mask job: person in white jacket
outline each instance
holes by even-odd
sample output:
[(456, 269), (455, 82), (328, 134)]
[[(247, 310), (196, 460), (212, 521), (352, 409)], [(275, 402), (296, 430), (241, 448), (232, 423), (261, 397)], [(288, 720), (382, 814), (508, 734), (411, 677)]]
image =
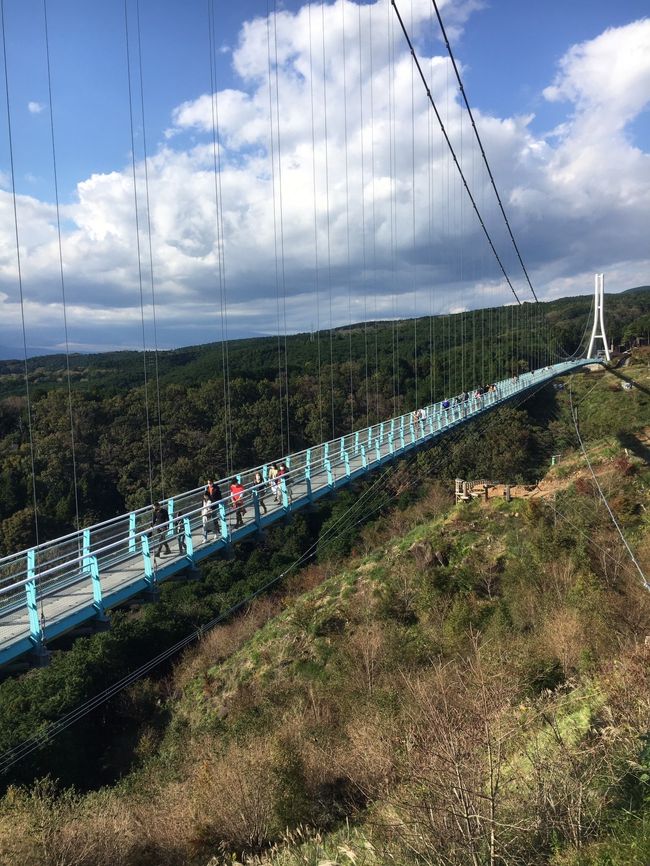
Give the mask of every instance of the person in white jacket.
[(212, 516), (212, 508), (209, 496), (206, 494), (203, 498), (203, 503), (201, 513), (203, 536), (204, 542), (207, 542), (209, 529), (210, 520)]

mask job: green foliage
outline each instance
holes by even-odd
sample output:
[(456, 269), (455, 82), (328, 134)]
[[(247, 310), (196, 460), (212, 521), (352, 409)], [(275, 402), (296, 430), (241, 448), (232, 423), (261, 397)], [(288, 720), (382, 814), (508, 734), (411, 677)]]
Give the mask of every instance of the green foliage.
[(623, 814), (617, 819), (601, 840), (588, 845), (580, 851), (571, 850), (563, 852), (552, 860), (552, 866), (646, 866), (650, 861), (650, 816), (648, 808), (639, 813)]
[[(607, 595), (591, 566), (589, 539), (602, 532), (607, 518), (593, 509), (593, 490), (575, 483), (558, 498), (558, 508), (572, 511), (572, 534), (555, 525), (548, 504), (493, 501), (442, 509), (403, 537), (399, 527), (427, 501), (426, 487), (405, 510), (384, 508), (371, 531), (380, 539), (378, 549), (283, 605), (279, 614), (232, 654), (206, 650), (204, 667), (193, 665), (170, 702), (155, 681), (135, 687), (123, 702), (56, 743), (68, 759), (76, 747), (84, 762), (97, 761), (96, 783), (114, 781), (117, 766), (129, 776), (106, 795), (126, 813), (144, 802), (161, 820), (149, 837), (152, 861), (203, 864), (217, 851), (237, 851), (237, 862), (290, 864), (302, 862), (388, 862), (417, 866), (418, 858), (400, 839), (400, 827), (416, 826), (415, 835), (433, 832), (420, 818), (447, 808), (448, 798), (435, 799), (441, 768), (460, 760), (461, 784), (488, 791), (481, 769), (485, 763), (484, 738), (491, 729), (504, 755), (501, 771), (505, 803), (498, 814), (506, 826), (528, 826), (531, 813), (539, 833), (519, 832), (511, 847), (521, 863), (572, 866), (615, 863), (615, 838), (631, 865), (648, 851), (641, 820), (647, 800), (648, 740), (632, 753), (616, 726), (633, 727), (636, 669), (619, 689), (619, 707), (604, 687), (613, 647), (623, 641), (615, 594)], [(22, 708), (39, 725), (38, 706), (53, 714), (96, 687), (99, 677), (131, 662), (153, 635), (163, 644), (176, 626), (182, 629), (259, 587), (279, 570), (332, 526), (340, 497), (286, 526), (277, 525), (261, 544), (238, 546), (233, 559), (206, 563), (203, 582), (164, 587), (161, 603), (116, 623), (116, 632), (77, 643), (71, 654), (55, 658), (52, 668), (0, 686), (0, 731), (9, 731), (1, 707)], [(36, 803), (20, 800), (30, 821), (39, 809), (46, 827), (63, 820), (66, 833), (92, 819), (92, 797), (44, 790)], [(69, 762), (40, 754), (30, 771), (70, 772)], [(587, 814), (578, 852), (572, 849), (571, 823)], [(133, 839), (133, 832), (102, 827), (109, 839)], [(591, 817), (603, 813), (603, 834), (596, 845)], [(342, 834), (342, 823), (355, 818), (360, 832)], [(396, 490), (405, 480), (399, 468), (390, 479)], [(634, 810), (635, 822), (620, 819), (621, 810)], [(138, 864), (139, 852), (116, 862)], [(448, 862), (461, 856), (450, 841)], [(173, 845), (162, 827), (174, 823)], [(609, 639), (600, 643), (599, 632), (609, 628)], [(480, 660), (475, 654), (476, 639), (484, 649)], [(0, 825), (13, 793), (0, 809)]]
[[(158, 353), (159, 389), (154, 386), (153, 369), (149, 370), (149, 394), (142, 387), (142, 354), (130, 352), (71, 357), (72, 407), (67, 402), (67, 361), (62, 355), (28, 360), (31, 383), (31, 425), (41, 540), (73, 530), (77, 504), (84, 525), (142, 506), (166, 492), (194, 488), (210, 475), (224, 475), (226, 428), (230, 428), (233, 464), (247, 467), (277, 457), (284, 447), (279, 419), (285, 418), (284, 391), (277, 373), (277, 339), (268, 337), (228, 342), (232, 418), (225, 413), (221, 343)], [(330, 357), (327, 335), (292, 334), (287, 340), (290, 445), (295, 449), (347, 432), (361, 420), (373, 422), (416, 407), (414, 352), (410, 321), (334, 330)], [(546, 329), (540, 325), (544, 315), (562, 332), (567, 346), (578, 342), (590, 304), (586, 297), (539, 305), (480, 310), (418, 322), (418, 402), (437, 400), (535, 366), (545, 357)], [(0, 553), (10, 553), (31, 537), (27, 531), (1, 523), (20, 510), (33, 506), (28, 420), (24, 396), (23, 363), (0, 361)], [(552, 440), (543, 434), (543, 422), (529, 424), (513, 409), (502, 409), (494, 434), (486, 438), (475, 431), (460, 443), (445, 446), (447, 471), (513, 480), (533, 480), (531, 466), (549, 457)], [(650, 292), (637, 290), (608, 298), (608, 321), (614, 334), (649, 312)], [(639, 412), (647, 411), (646, 395), (637, 391), (630, 395)], [(71, 417), (74, 431), (77, 486), (73, 485)], [(318, 341), (327, 340), (320, 372), (317, 363)], [(148, 489), (150, 442), (152, 452), (153, 492)], [(500, 334), (485, 353), (485, 334)], [(145, 426), (145, 395), (150, 408), (151, 430)], [(365, 362), (369, 345), (379, 365)], [(163, 479), (156, 455), (162, 450)], [(603, 424), (611, 424), (611, 418), (603, 413)], [(507, 432), (507, 448), (500, 441)]]
[[(114, 612), (111, 631), (74, 641), (66, 653), (55, 653), (51, 667), (0, 684), (0, 751), (4, 751), (88, 699), (182, 637), (261, 588), (314, 548), (319, 563), (342, 562), (358, 545), (365, 524), (376, 521), (365, 536), (381, 545), (370, 562), (349, 565), (347, 571), (296, 602), (234, 659), (214, 661), (195, 677), (180, 700), (169, 698), (164, 675), (140, 684), (79, 722), (17, 766), (11, 781), (26, 782), (49, 774), (65, 787), (109, 785), (131, 770), (123, 786), (147, 801), (150, 791), (142, 779), (180, 773), (180, 758), (199, 735), (214, 738), (217, 750), (268, 737), (268, 788), (257, 793), (269, 798), (269, 835), (307, 822), (324, 829), (333, 821), (358, 813), (390, 779), (395, 767), (382, 755), (382, 733), (368, 729), (373, 713), (399, 727), (410, 687), (439, 660), (451, 666), (471, 652), (470, 635), (479, 632), (503, 654), (515, 701), (537, 701), (583, 677), (599, 677), (613, 645), (623, 644), (629, 601), (624, 580), (605, 572), (596, 552), (613, 544), (607, 515), (596, 508), (593, 486), (581, 479), (558, 491), (553, 508), (542, 503), (441, 508), (434, 521), (402, 539), (403, 527), (419, 520), (420, 484), (399, 468), (372, 479), (236, 548), (232, 559), (204, 563), (201, 582), (163, 585), (160, 602), (130, 615)], [(144, 393), (134, 368), (143, 360), (137, 352), (75, 359), (74, 418), (79, 498), (84, 522), (148, 502), (148, 459), (142, 427)], [(548, 391), (529, 401), (526, 411), (506, 407), (491, 415), (490, 424), (447, 439), (416, 458), (415, 475), (535, 481), (558, 445), (567, 450), (574, 442), (566, 392)], [(220, 345), (161, 354), (161, 416), (166, 485), (172, 489), (191, 487), (225, 466), (223, 384), (220, 376)], [(622, 446), (632, 455), (614, 467), (626, 485), (614, 505), (626, 528), (640, 534), (649, 528), (641, 506), (648, 479), (639, 467), (644, 445), (634, 432), (648, 421), (648, 401), (644, 390), (624, 391), (602, 374), (574, 377), (574, 394), (586, 439), (607, 434), (602, 460), (619, 459)], [(47, 537), (70, 527), (74, 512), (67, 397), (58, 383), (62, 358), (33, 362), (35, 451), (40, 531)], [(275, 341), (264, 339), (231, 343), (234, 461), (240, 466), (278, 455), (278, 421), (282, 406)], [(6, 553), (33, 542), (29, 448), (24, 400), (12, 395), (18, 373), (8, 364), (0, 382), (0, 543)], [(618, 823), (614, 804), (606, 838), (577, 854), (558, 855), (557, 864), (641, 863), (649, 851), (645, 815), (649, 771), (647, 739), (638, 755), (626, 754), (628, 770), (609, 802), (635, 811), (632, 819)], [(376, 327), (381, 369), (371, 373), (371, 421), (416, 404), (412, 346), (406, 350), (405, 323)], [(467, 313), (434, 322), (435, 364), (419, 366), (419, 398), (450, 394), (464, 386), (459, 341), (477, 334), (475, 362), (464, 375), (478, 382), (481, 313)], [(313, 344), (304, 334), (290, 338), (290, 432), (294, 448), (330, 434), (329, 405), (321, 408)], [(324, 366), (323, 381), (333, 377), (336, 432), (351, 429), (350, 374), (358, 409), (365, 401), (362, 349), (366, 335), (361, 328), (352, 335), (355, 358), (350, 366), (346, 331), (333, 334), (333, 369)], [(514, 310), (492, 315), (507, 337), (480, 369), (480, 379), (503, 375), (521, 347), (517, 365), (524, 368), (542, 346), (521, 340)], [(568, 337), (584, 325), (586, 300), (575, 300), (552, 307)], [(79, 809), (80, 793), (33, 789), (44, 811)], [(363, 844), (354, 855), (372, 862), (415, 862), (394, 850), (381, 858)], [(397, 400), (391, 346), (397, 336), (403, 357), (396, 358), (401, 397)], [(339, 857), (327, 841), (304, 848), (310, 855)], [(645, 309), (649, 292), (625, 298), (630, 310)], [(428, 331), (423, 327), (421, 359), (428, 357)], [(346, 762), (353, 743), (357, 743), (357, 766)], [(624, 330), (626, 312), (622, 309), (614, 327)], [(554, 831), (558, 849), (567, 843), (560, 831)], [(378, 760), (379, 769), (368, 771), (365, 761)], [(576, 467), (560, 465), (569, 479)]]

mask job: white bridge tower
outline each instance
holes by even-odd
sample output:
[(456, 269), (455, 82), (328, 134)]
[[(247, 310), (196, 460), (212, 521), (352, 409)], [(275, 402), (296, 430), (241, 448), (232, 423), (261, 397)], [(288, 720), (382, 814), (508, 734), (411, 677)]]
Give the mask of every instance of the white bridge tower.
[(594, 357), (594, 345), (597, 340), (602, 340), (605, 357), (607, 361), (611, 360), (608, 344), (605, 332), (604, 319), (604, 274), (595, 274), (594, 317), (592, 331), (589, 345), (587, 353), (588, 358)]

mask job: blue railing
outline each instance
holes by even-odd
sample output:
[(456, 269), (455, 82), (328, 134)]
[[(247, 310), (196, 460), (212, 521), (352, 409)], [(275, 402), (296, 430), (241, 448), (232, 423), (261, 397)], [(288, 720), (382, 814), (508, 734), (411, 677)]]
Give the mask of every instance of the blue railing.
[[(219, 550), (301, 508), (401, 454), (418, 447), (450, 429), (539, 384), (587, 364), (598, 363), (592, 358), (558, 364), (496, 383), (496, 390), (444, 407), (442, 402), (379, 423), (274, 461), (286, 464), (287, 472), (274, 487), (269, 474), (271, 461), (217, 481), (224, 498), (214, 506), (206, 520), (203, 503), (204, 485), (165, 500), (170, 519), (164, 527), (151, 528), (151, 507), (139, 509), (18, 553), (0, 559), (0, 665), (36, 648), (80, 623), (93, 618), (104, 619), (108, 609), (143, 591), (154, 591), (161, 582)], [(235, 477), (245, 487), (240, 507), (235, 507), (229, 488)], [(168, 557), (156, 554), (165, 543), (175, 548)], [(257, 471), (264, 481), (254, 484)]]

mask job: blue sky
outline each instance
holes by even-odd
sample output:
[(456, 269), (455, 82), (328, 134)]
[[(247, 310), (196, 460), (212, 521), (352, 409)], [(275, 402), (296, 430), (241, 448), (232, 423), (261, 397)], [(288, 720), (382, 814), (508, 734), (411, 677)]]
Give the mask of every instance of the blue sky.
[(525, 2), (518, 0), (494, 0), (470, 19), (457, 47), (467, 64), (467, 86), (477, 104), (484, 110), (504, 116), (533, 112), (537, 115), (533, 125), (541, 130), (557, 123), (563, 117), (564, 107), (551, 106), (541, 96), (557, 64), (570, 45), (592, 39), (608, 28), (620, 26), (648, 16), (650, 9), (644, 0), (626, 0), (617, 4), (600, 0), (551, 0), (543, 3)]
[[(305, 5), (297, 2), (279, 4), (271, 25), (279, 35), (280, 131), (268, 120), (267, 41), (267, 2), (215, 3), (218, 87), (221, 92), (223, 245), (216, 236), (210, 157), (210, 88), (207, 1), (140, 0), (143, 77), (153, 233), (154, 287), (160, 302), (159, 343), (172, 346), (218, 338), (218, 272), (223, 254), (231, 299), (229, 323), (231, 334), (272, 333), (277, 284), (272, 275), (278, 238), (278, 196), (282, 194), (286, 228), (285, 292), (293, 301), (287, 327), (300, 330), (313, 324), (313, 286), (327, 278), (333, 285), (333, 324), (346, 322), (349, 290), (372, 283), (374, 295), (355, 305), (353, 314), (404, 315), (432, 306), (439, 312), (506, 300), (508, 293), (483, 254), (455, 274), (439, 254), (450, 238), (476, 247), (476, 233), (455, 185), (432, 191), (427, 205), (420, 190), (428, 177), (426, 107), (421, 90), (416, 95), (418, 166), (408, 165), (410, 93), (408, 56), (395, 29), (395, 70), (404, 72), (392, 87), (399, 155), (394, 166), (383, 165), (382, 114), (390, 69), (379, 31), (389, 23), (385, 0), (372, 4), (312, 4), (310, 19), (315, 57), (321, 49), (320, 15), (327, 15), (329, 140), (325, 143), (321, 101), (322, 78), (314, 71), (316, 152), (311, 151)], [(639, 0), (526, 3), (516, 0), (448, 0), (441, 9), (503, 195), (541, 297), (590, 291), (593, 271), (609, 271), (608, 290), (621, 290), (648, 280), (650, 250), (639, 225), (648, 208), (650, 145), (649, 94), (647, 4)], [(123, 3), (47, 0), (58, 176), (63, 213), (63, 254), (72, 344), (77, 348), (138, 346), (139, 294), (137, 284)], [(43, 12), (41, 1), (5, 2), (8, 73), (28, 339), (33, 347), (61, 347), (60, 304)], [(443, 46), (429, 25), (427, 0), (398, 2), (406, 21), (415, 9), (414, 33), (423, 59), (434, 58), (437, 91), (451, 107), (452, 139), (464, 142), (465, 163), (491, 221), (494, 217), (475, 156), (469, 156), (469, 125), (454, 128), (456, 100)], [(0, 203), (0, 346), (20, 345), (11, 213), (7, 124), (3, 106), (0, 128), (0, 161), (5, 201)], [(404, 268), (397, 286), (386, 275), (385, 262), (374, 260), (372, 274), (359, 275), (370, 250), (367, 234), (385, 248), (388, 207), (417, 211), (417, 244), (409, 248), (402, 219), (390, 240), (392, 257)], [(144, 216), (142, 130), (136, 49), (135, 0), (128, 0), (140, 216)], [(454, 217), (440, 215), (440, 231), (432, 239), (423, 228), (432, 199), (446, 196), (454, 208)], [(374, 228), (368, 224), (371, 142), (377, 145), (376, 181), (380, 218)], [(348, 190), (346, 203), (341, 166), (348, 158), (352, 189), (366, 186), (365, 217)], [(348, 100), (341, 100), (342, 21), (347, 31)], [(369, 83), (367, 28), (371, 13), (375, 22), (374, 83)], [(372, 97), (380, 107), (372, 133), (358, 124)], [(333, 273), (322, 272), (327, 229), (327, 192)], [(365, 239), (349, 252), (344, 222)], [(338, 147), (346, 111), (351, 139), (347, 151)], [(448, 158), (434, 149), (435, 171), (448, 175)], [(366, 63), (362, 81), (365, 103), (357, 101), (359, 61)], [(362, 17), (362, 42), (350, 39)], [(330, 162), (329, 190), (325, 190), (325, 160)], [(319, 248), (314, 249), (314, 215), (317, 219)], [(500, 226), (493, 224), (496, 240), (505, 243)], [(150, 341), (153, 308), (146, 309)], [(325, 305), (318, 321), (330, 325)], [(514, 265), (512, 253), (503, 249), (509, 267)], [(415, 194), (409, 180), (418, 173)]]

